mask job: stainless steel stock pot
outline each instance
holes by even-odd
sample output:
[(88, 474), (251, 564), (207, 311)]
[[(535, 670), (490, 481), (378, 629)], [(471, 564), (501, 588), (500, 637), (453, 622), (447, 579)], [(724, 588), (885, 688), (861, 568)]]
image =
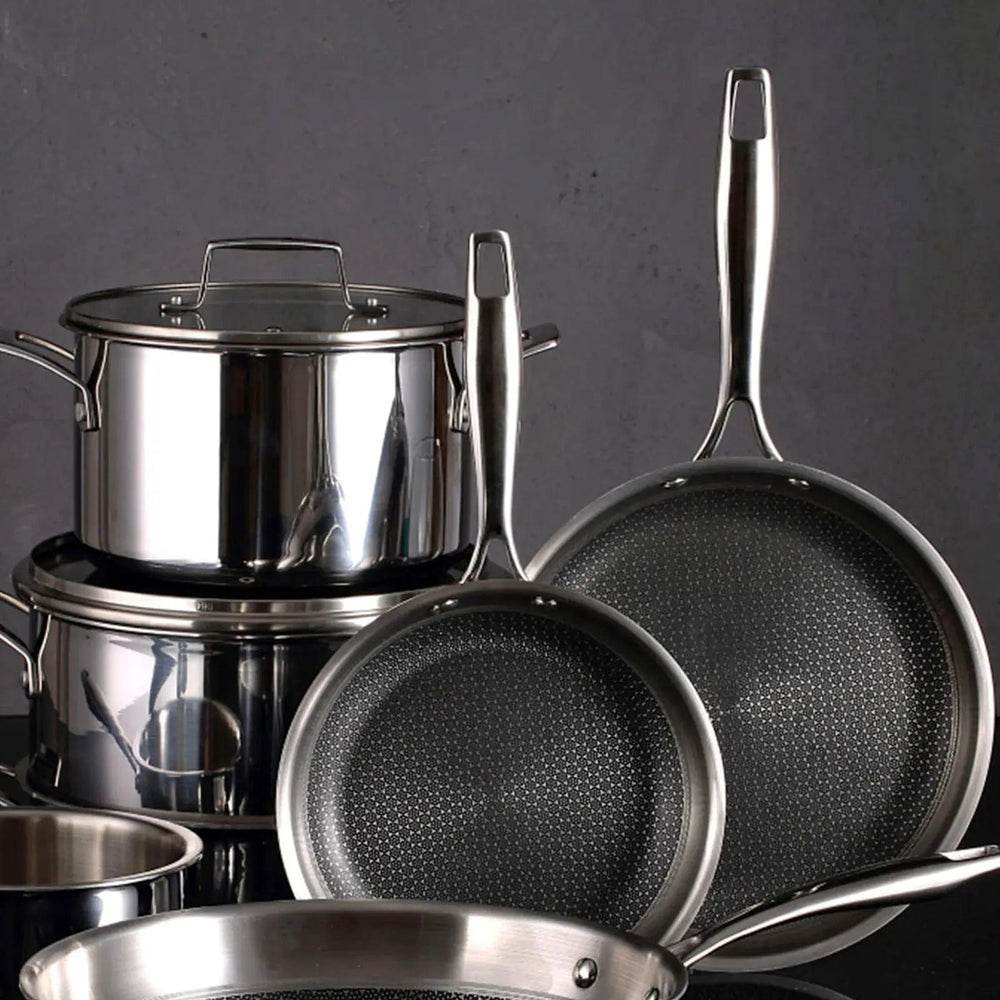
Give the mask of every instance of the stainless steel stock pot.
[[(142, 561), (145, 572), (182, 573), (193, 579), (279, 578), (287, 583), (372, 579), (404, 566), (456, 559), (471, 543), (475, 510), (463, 399), (463, 300), (456, 296), (404, 288), (348, 285), (340, 245), (329, 241), (260, 238), (214, 241), (206, 247), (200, 283), (118, 288), (79, 296), (68, 304), (60, 322), (77, 335), (73, 352), (23, 331), (7, 333), (0, 351), (38, 364), (77, 386), (76, 534), (90, 547), (119, 558)], [(325, 251), (335, 282), (209, 282), (213, 258), (220, 250)], [(552, 326), (524, 335), (526, 356), (556, 345), (557, 334)]]
[(454, 580), (452, 575), (430, 570), (408, 573), (405, 589), (362, 593), (355, 587), (297, 588), (292, 597), (251, 584), (241, 592), (220, 584), (193, 587), (121, 572), (121, 567), (66, 535), (41, 544), (13, 572), (16, 596), (0, 594), (4, 602), (28, 614), (27, 638), (0, 629), (0, 639), (15, 650), (24, 662), (22, 681), (30, 702), (30, 753), (25, 781), (33, 795), (62, 804), (105, 807), (160, 815), (201, 827), (273, 827), (276, 774), (285, 734), (309, 685), (340, 645), (362, 626), (421, 588)]

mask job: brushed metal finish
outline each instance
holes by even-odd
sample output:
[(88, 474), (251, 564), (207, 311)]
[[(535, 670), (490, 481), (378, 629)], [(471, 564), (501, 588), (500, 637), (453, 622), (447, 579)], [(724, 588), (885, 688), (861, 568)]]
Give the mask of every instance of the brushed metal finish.
[(43, 808), (0, 808), (0, 989), (5, 997), (17, 996), (17, 974), (24, 961), (44, 946), (86, 929), (180, 908), (185, 903), (194, 868), (202, 854), (202, 840), (194, 833), (174, 824), (127, 815)]
[[(982, 848), (899, 867), (890, 866), (798, 890), (794, 898), (784, 898), (735, 918), (704, 937), (662, 947), (594, 924), (518, 911), (427, 902), (343, 900), (246, 904), (151, 917), (115, 927), (90, 931), (48, 947), (24, 964), (19, 987), (28, 1000), (147, 1000), (152, 996), (208, 998), (238, 994), (262, 997), (281, 991), (355, 989), (432, 991), (450, 995), (544, 997), (560, 1000), (642, 1000), (656, 990), (661, 1000), (679, 998), (688, 986), (688, 970), (724, 940), (730, 941), (803, 914), (933, 897), (1000, 868), (996, 848)], [(596, 978), (580, 986), (573, 975), (583, 962), (596, 968)]]
[(58, 892), (65, 889), (101, 889), (130, 884), (181, 871), (193, 865), (202, 855), (203, 845), (200, 837), (184, 827), (158, 819), (108, 812), (11, 807), (0, 810), (0, 892)]

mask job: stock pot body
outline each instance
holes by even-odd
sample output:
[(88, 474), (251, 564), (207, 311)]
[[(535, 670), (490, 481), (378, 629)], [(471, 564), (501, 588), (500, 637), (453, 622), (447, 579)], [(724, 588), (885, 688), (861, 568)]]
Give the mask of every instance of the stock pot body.
[(29, 645), (34, 650), (42, 682), (39, 693), (30, 698), (30, 753), (26, 781), (31, 792), (63, 804), (109, 808), (159, 815), (195, 825), (265, 827), (273, 823), (275, 780), (285, 734), (311, 681), (348, 636), (323, 634), (288, 639), (151, 635), (82, 623), (32, 609)]
[(113, 557), (142, 563), (145, 571), (212, 579), (275, 578), (287, 583), (376, 580), (403, 567), (454, 563), (472, 542), (475, 507), (468, 439), (455, 416), (459, 395), (453, 374), (462, 363), (460, 342), (448, 341), (365, 348), (258, 350), (245, 346), (204, 346), (131, 342), (78, 331), (75, 360), (79, 377), (93, 386), (98, 426), (77, 428), (76, 531), (82, 542)]

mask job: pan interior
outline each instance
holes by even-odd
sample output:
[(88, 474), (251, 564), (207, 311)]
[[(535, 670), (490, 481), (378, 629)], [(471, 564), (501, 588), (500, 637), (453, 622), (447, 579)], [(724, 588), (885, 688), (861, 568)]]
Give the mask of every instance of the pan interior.
[(727, 773), (727, 825), (719, 869), (695, 925), (705, 927), (759, 900), (838, 871), (903, 854), (922, 832), (937, 803), (952, 762), (957, 703), (954, 669), (938, 620), (926, 598), (892, 553), (849, 519), (809, 499), (768, 489), (687, 488), (672, 491), (596, 528), (554, 574), (556, 583), (584, 592), (618, 609), (660, 639), (689, 675), (713, 719)]
[(680, 858), (689, 807), (684, 765), (671, 726), (651, 690), (626, 661), (584, 632), (552, 617), (519, 610), (462, 610), (415, 625), (379, 649), (355, 671), (328, 710), (310, 757), (305, 806), (308, 835), (327, 894), (334, 897), (407, 898), (507, 906), (587, 918), (627, 929), (654, 904)]

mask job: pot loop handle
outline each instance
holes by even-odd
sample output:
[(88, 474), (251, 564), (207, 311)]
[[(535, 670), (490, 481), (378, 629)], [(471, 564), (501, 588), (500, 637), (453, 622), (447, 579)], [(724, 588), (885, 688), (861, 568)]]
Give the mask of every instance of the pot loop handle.
[[(0, 625), (0, 640), (20, 656), (26, 666), (20, 678), (22, 686), (29, 697), (35, 697), (42, 692), (43, 678), (38, 656), (30, 650), (24, 642), (4, 627)], [(30, 605), (16, 597), (0, 590), (0, 601), (27, 615), (31, 610)], [(46, 617), (46, 632), (50, 620)], [(44, 635), (40, 646), (44, 644)]]
[(99, 429), (101, 421), (100, 405), (95, 387), (103, 373), (104, 362), (106, 357), (106, 343), (102, 342), (99, 358), (90, 382), (84, 381), (74, 372), (53, 360), (38, 354), (21, 345), (28, 344), (42, 347), (61, 357), (72, 360), (73, 354), (61, 346), (26, 332), (0, 327), (0, 353), (28, 361), (40, 367), (75, 386), (81, 395), (81, 401), (77, 403), (75, 416), (83, 431), (91, 431)]
[[(694, 460), (711, 457), (715, 453), (735, 402), (743, 402), (748, 408), (757, 442), (764, 456), (778, 461), (782, 457), (773, 443), (764, 418), (760, 388), (761, 356), (767, 300), (772, 269), (777, 218), (777, 150), (769, 71), (762, 68), (736, 68), (727, 74), (720, 136), (716, 212), (717, 267), (720, 294), (721, 374), (717, 407), (709, 430)], [(752, 139), (735, 139), (732, 134), (739, 82), (757, 83), (763, 104), (763, 136)]]
[(354, 303), (346, 277), (343, 250), (339, 243), (332, 241), (284, 237), (247, 237), (214, 240), (207, 243), (205, 251), (197, 296), (193, 302), (184, 302), (181, 295), (173, 295), (169, 301), (160, 303), (160, 312), (166, 314), (196, 312), (204, 303), (208, 289), (212, 257), (218, 250), (236, 250), (281, 252), (291, 250), (332, 252), (336, 255), (339, 284), (342, 290), (343, 302), (348, 311), (372, 318), (384, 316), (388, 313), (388, 308), (371, 300), (361, 303)]

